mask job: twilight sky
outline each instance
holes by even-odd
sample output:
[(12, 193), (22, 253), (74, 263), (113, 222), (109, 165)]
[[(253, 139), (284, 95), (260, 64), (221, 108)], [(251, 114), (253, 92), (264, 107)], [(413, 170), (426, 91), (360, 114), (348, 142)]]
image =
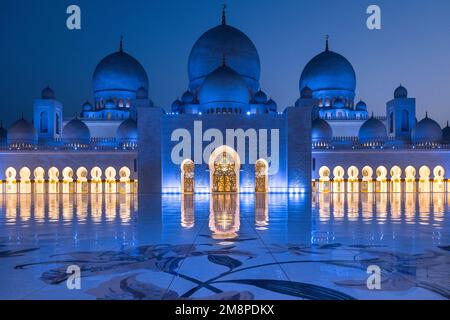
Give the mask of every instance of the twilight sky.
[[(394, 89), (401, 83), (408, 89), (409, 95), (417, 98), (417, 116), (420, 121), (426, 111), (443, 126), (450, 116), (450, 1), (446, 0), (314, 0), (227, 0), (227, 22), (245, 32), (256, 45), (261, 59), (261, 85), (263, 90), (277, 102), (280, 111), (295, 102), (299, 95), (298, 83), (302, 69), (312, 57), (323, 50), (325, 34), (330, 34), (330, 49), (344, 55), (352, 64), (357, 74), (357, 99), (362, 98), (376, 115), (385, 115), (385, 103), (392, 98)], [(29, 121), (32, 115), (32, 101), (40, 96), (41, 89), (49, 84), (56, 92), (57, 99), (64, 103), (64, 117), (70, 117), (81, 110), (81, 104), (88, 98), (92, 103), (91, 78), (96, 64), (106, 55), (118, 49), (120, 34), (125, 37), (125, 50), (140, 61), (148, 73), (150, 86), (149, 95), (156, 105), (169, 109), (172, 102), (186, 90), (188, 84), (187, 71), (187, 60), (191, 47), (199, 36), (208, 29), (220, 23), (222, 0), (70, 0), (2, 0), (0, 4), (0, 39), (2, 43), (0, 54), (0, 75), (1, 119), (6, 126), (20, 117), (22, 112)], [(70, 32), (66, 27), (66, 8), (71, 4), (80, 5), (82, 13), (82, 30)], [(380, 5), (382, 12), (382, 29), (378, 31), (367, 30), (365, 9), (371, 4)]]

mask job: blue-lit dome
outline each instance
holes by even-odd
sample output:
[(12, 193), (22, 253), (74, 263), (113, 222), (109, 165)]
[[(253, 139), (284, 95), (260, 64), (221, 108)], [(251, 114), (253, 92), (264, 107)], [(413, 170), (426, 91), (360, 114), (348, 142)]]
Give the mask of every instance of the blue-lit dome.
[(312, 123), (312, 142), (329, 142), (332, 140), (333, 134), (331, 126), (329, 125), (327, 121), (317, 118), (319, 119), (315, 119)]
[[(250, 93), (248, 89), (246, 81), (236, 72), (226, 65), (222, 65), (209, 75), (205, 80), (199, 92), (199, 100), (201, 104), (222, 103), (231, 103), (248, 104), (250, 100)], [(217, 107), (221, 107), (219, 104)]]
[(400, 86), (395, 89), (394, 94), (394, 98), (399, 99), (399, 98), (402, 99), (407, 98), (408, 93), (406, 88), (400, 85)]
[(358, 136), (360, 144), (373, 143), (383, 143), (387, 141), (387, 131), (385, 125), (379, 120), (373, 117), (365, 121), (359, 130)]
[(48, 86), (42, 90), (41, 94), (41, 98), (44, 99), (55, 99), (55, 94), (53, 90)]
[(259, 91), (255, 93), (254, 98), (254, 102), (258, 104), (265, 104), (267, 101), (267, 95), (261, 90), (259, 90)]
[(82, 144), (86, 145), (90, 143), (91, 136), (90, 131), (86, 124), (82, 121), (76, 118), (69, 121), (63, 128), (62, 137), (65, 144)]
[(178, 99), (176, 99), (172, 104), (172, 111), (176, 112), (180, 111), (179, 110), (183, 105), (183, 103)]
[(267, 102), (266, 104), (269, 110), (275, 112), (277, 111), (277, 104), (271, 97)]
[(418, 122), (414, 128), (413, 127), (411, 134), (413, 144), (424, 144), (441, 143), (443, 137), (441, 128), (437, 122), (431, 119), (426, 116), (425, 118)]
[(340, 91), (350, 93), (354, 93), (356, 86), (356, 77), (354, 69), (350, 63), (346, 58), (339, 54), (329, 50), (325, 50), (308, 62), (303, 71), (300, 80), (300, 91), (307, 86), (315, 93), (320, 93), (324, 91)]
[(7, 138), (8, 144), (37, 144), (38, 140), (38, 136), (36, 131), (33, 125), (29, 122), (24, 119), (20, 119), (12, 124), (7, 133)]
[(146, 88), (142, 86), (137, 90), (136, 95), (136, 99), (148, 99), (148, 92)]
[(93, 109), (92, 105), (88, 102), (90, 101), (86, 101), (82, 106), (82, 110), (85, 111), (92, 111)]
[(194, 101), (194, 96), (189, 90), (185, 92), (184, 92), (181, 98), (181, 101), (186, 104), (192, 104)]
[(260, 69), (260, 61), (258, 53), (255, 46), (252, 42), (244, 33), (237, 29), (224, 23), (205, 32), (195, 43), (190, 53), (188, 64), (188, 69), (190, 84), (190, 89), (195, 92), (200, 87), (204, 80), (208, 75), (219, 67), (223, 56), (226, 55), (227, 59), (227, 65), (241, 75), (253, 92), (257, 91), (259, 87)]
[(357, 111), (367, 111), (367, 106), (365, 102), (361, 100), (356, 104), (356, 106), (355, 107)]
[(447, 121), (447, 125), (442, 131), (442, 139), (443, 143), (448, 144), (450, 144), (450, 127), (448, 122)]
[(128, 120), (123, 121), (118, 128), (116, 134), (116, 139), (119, 144), (136, 144), (138, 140), (138, 136), (137, 125), (136, 121), (135, 121), (131, 119), (126, 119)]
[(138, 89), (142, 87), (148, 91), (148, 79), (147, 74), (141, 64), (133, 57), (122, 50), (111, 54), (105, 57), (97, 66), (93, 75), (93, 89), (95, 97), (119, 96), (134, 97)]
[(311, 89), (307, 86), (306, 86), (302, 88), (300, 92), (300, 97), (303, 99), (311, 99), (313, 97), (313, 93)]

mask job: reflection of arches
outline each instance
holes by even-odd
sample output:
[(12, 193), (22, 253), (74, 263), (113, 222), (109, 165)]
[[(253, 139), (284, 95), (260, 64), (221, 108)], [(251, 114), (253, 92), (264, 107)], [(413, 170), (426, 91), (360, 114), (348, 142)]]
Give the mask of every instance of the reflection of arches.
[(20, 181), (20, 186), (19, 184), (20, 193), (27, 194), (31, 193), (31, 183), (30, 179), (31, 173), (30, 169), (28, 167), (24, 167), (19, 170)]
[(391, 192), (398, 193), (402, 192), (401, 187), (401, 177), (402, 171), (400, 167), (396, 166), (395, 166), (390, 169), (391, 180)]
[(129, 168), (127, 167), (122, 167), (119, 171), (120, 180), (119, 191), (120, 193), (125, 194), (131, 193), (131, 187), (130, 176), (131, 172)]
[(319, 192), (329, 192), (330, 190), (330, 169), (327, 167), (326, 166), (322, 166), (319, 170)]
[(102, 170), (98, 167), (93, 167), (91, 170), (90, 174), (91, 176), (91, 193), (102, 193)]
[(339, 166), (338, 166), (333, 169), (333, 192), (345, 192), (345, 184), (344, 179), (345, 171), (343, 167)]
[(361, 191), (364, 192), (373, 192), (373, 169), (369, 166), (365, 166), (362, 170), (362, 178)]
[(48, 193), (54, 194), (59, 193), (59, 171), (56, 167), (52, 167), (48, 170), (49, 182), (49, 186)]
[(256, 228), (259, 230), (266, 230), (269, 223), (268, 202), (268, 194), (266, 193), (259, 193), (255, 195), (255, 220)]
[(434, 178), (433, 183), (433, 192), (445, 192), (445, 177), (444, 179), (445, 173), (445, 169), (441, 166), (436, 166), (433, 171)]
[(359, 192), (359, 179), (358, 174), (359, 176), (359, 171), (357, 167), (353, 166), (352, 166), (347, 169), (348, 178), (347, 187), (347, 191), (351, 193), (358, 192)]
[(88, 180), (87, 178), (88, 174), (88, 170), (84, 167), (79, 167), (76, 172), (77, 177), (76, 186), (77, 184), (76, 192), (79, 193), (88, 193)]
[(36, 167), (33, 173), (34, 177), (34, 192), (38, 194), (41, 194), (45, 193), (45, 172), (44, 168), (40, 167)]
[(190, 159), (185, 159), (181, 164), (181, 192), (187, 194), (193, 194), (194, 192), (194, 170), (195, 166), (193, 161)]
[(209, 159), (210, 179), (210, 188), (211, 192), (239, 192), (239, 180), (240, 160), (239, 156), (235, 150), (228, 146), (220, 146), (213, 151)]
[(256, 161), (255, 166), (255, 192), (258, 193), (267, 193), (268, 191), (268, 164), (266, 160), (264, 159), (260, 159)]
[(15, 168), (11, 167), (10, 167), (5, 170), (6, 182), (6, 187), (5, 192), (9, 194), (13, 194), (17, 193), (17, 183), (16, 178), (17, 172)]
[(412, 166), (408, 166), (405, 170), (405, 192), (409, 193), (417, 191), (416, 190), (416, 169)]
[(239, 204), (239, 194), (229, 193), (227, 194), (211, 194), (210, 203), (210, 210), (209, 227), (212, 232), (212, 237), (215, 239), (232, 239), (237, 237), (240, 227)]
[(386, 167), (382, 166), (379, 166), (376, 171), (376, 192), (387, 192), (387, 171)]
[(427, 193), (431, 191), (430, 184), (430, 176), (431, 172), (429, 167), (427, 166), (421, 166), (419, 170), (419, 192), (425, 192)]
[(74, 192), (73, 181), (73, 169), (70, 167), (65, 167), (62, 172), (63, 179), (62, 189), (62, 193), (67, 194), (73, 193)]
[(105, 178), (106, 176), (105, 183), (105, 193), (115, 193), (117, 192), (116, 179), (116, 169), (112, 167), (108, 167), (105, 171)]
[(190, 194), (182, 194), (181, 197), (181, 226), (188, 229), (192, 228), (195, 224), (195, 220), (194, 201), (194, 195)]

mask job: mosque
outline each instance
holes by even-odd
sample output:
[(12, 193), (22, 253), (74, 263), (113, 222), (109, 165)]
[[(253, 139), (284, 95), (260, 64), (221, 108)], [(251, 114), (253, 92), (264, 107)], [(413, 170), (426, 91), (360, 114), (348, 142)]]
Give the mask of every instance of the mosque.
[(417, 120), (415, 99), (410, 96), (406, 88), (400, 85), (386, 104), (386, 114), (374, 116), (363, 101), (356, 102), (356, 71), (344, 56), (331, 50), (327, 39), (324, 50), (309, 61), (300, 76), (298, 101), (282, 109), (260, 86), (260, 60), (256, 47), (243, 32), (228, 24), (223, 11), (221, 23), (201, 35), (192, 47), (188, 61), (189, 84), (186, 91), (167, 108), (159, 107), (150, 100), (149, 78), (144, 67), (124, 49), (122, 39), (118, 51), (108, 55), (100, 61), (92, 74), (93, 100), (84, 102), (78, 115), (70, 119), (64, 118), (64, 107), (50, 87), (43, 88), (40, 98), (34, 101), (32, 118), (23, 116), (7, 129), (0, 127), (0, 189), (2, 193), (237, 193), (381, 192), (450, 192), (450, 127), (441, 128), (430, 116)]

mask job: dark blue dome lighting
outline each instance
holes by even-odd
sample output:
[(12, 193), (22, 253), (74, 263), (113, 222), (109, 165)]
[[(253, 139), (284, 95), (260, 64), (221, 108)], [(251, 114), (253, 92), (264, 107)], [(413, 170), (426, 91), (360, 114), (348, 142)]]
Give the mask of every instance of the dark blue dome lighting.
[(246, 81), (236, 72), (226, 65), (222, 65), (209, 75), (205, 80), (200, 90), (199, 95), (200, 104), (206, 105), (207, 104), (213, 104), (212, 107), (233, 107), (233, 104), (247, 105), (250, 101), (250, 93), (248, 89)]
[(24, 119), (22, 118), (11, 125), (7, 132), (7, 138), (8, 144), (33, 144), (31, 145), (37, 144), (38, 140), (38, 136), (36, 131), (33, 125)]
[(365, 102), (361, 100), (356, 104), (356, 107), (355, 105), (356, 110), (361, 111), (367, 111), (367, 106)]
[(431, 119), (426, 116), (425, 118), (418, 122), (411, 132), (412, 142), (415, 144), (430, 144), (441, 143), (443, 137), (441, 128), (437, 122)]
[(387, 141), (387, 131), (385, 125), (379, 120), (372, 117), (363, 123), (365, 124), (360, 127), (358, 135), (359, 141), (362, 144), (382, 144)]
[(85, 123), (76, 118), (71, 120), (64, 126), (62, 134), (63, 140), (65, 144), (81, 144), (86, 145), (90, 144), (91, 135), (89, 129)]
[(118, 128), (116, 134), (116, 139), (118, 143), (122, 145), (125, 144), (136, 144), (138, 140), (138, 137), (137, 124), (134, 120), (130, 119), (126, 119), (128, 120), (123, 121)]
[(260, 59), (256, 47), (248, 37), (241, 31), (224, 23), (205, 32), (195, 43), (190, 53), (188, 64), (188, 69), (191, 91), (195, 92), (201, 85), (206, 77), (220, 66), (223, 55), (227, 56), (227, 65), (243, 77), (254, 93), (259, 89), (260, 67)]
[(394, 98), (397, 99), (406, 99), (408, 94), (407, 89), (401, 85), (395, 89), (394, 94)]
[(312, 142), (314, 143), (321, 142), (325, 142), (327, 143), (331, 141), (333, 137), (333, 134), (332, 129), (328, 122), (322, 119), (317, 119), (312, 122)]
[(107, 99), (111, 97), (135, 99), (137, 90), (142, 87), (148, 92), (148, 77), (142, 65), (134, 58), (130, 55), (122, 51), (118, 51), (105, 57), (97, 66), (93, 75), (93, 89), (96, 100), (103, 99)]
[(315, 97), (328, 96), (328, 97), (339, 96), (353, 98), (356, 87), (356, 77), (355, 72), (351, 64), (346, 58), (339, 54), (329, 50), (326, 50), (316, 56), (308, 62), (303, 71), (300, 79), (300, 83), (299, 87), (300, 91), (307, 86), (313, 91)]

